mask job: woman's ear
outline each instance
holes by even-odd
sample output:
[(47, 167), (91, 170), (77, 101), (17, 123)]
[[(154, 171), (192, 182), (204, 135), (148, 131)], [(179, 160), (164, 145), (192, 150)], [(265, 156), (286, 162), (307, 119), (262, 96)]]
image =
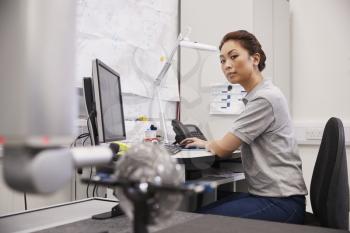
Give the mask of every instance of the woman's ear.
[(260, 54), (258, 53), (256, 53), (251, 56), (252, 57), (254, 66), (258, 66), (260, 62)]

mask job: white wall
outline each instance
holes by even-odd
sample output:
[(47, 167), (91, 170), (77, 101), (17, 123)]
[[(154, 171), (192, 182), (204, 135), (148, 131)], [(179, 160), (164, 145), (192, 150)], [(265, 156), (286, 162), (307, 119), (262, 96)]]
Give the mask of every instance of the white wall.
[(310, 0), (306, 1), (298, 0), (290, 0), (291, 19), (292, 51), (292, 100), (293, 116), (295, 120), (324, 120), (333, 115), (346, 120), (350, 120), (350, 93), (349, 89), (350, 85), (350, 0)]
[[(291, 22), (291, 49), (292, 55), (291, 60), (292, 94), (292, 113), (294, 121), (303, 122), (324, 122), (332, 116), (338, 117), (344, 121), (350, 121), (350, 6), (350, 0), (290, 0)], [(318, 145), (300, 145), (300, 151), (303, 162), (304, 177), (309, 188), (314, 164), (318, 150)], [(350, 150), (347, 148), (347, 154), (350, 155)], [(349, 169), (349, 158), (348, 156), (348, 171)], [(309, 204), (306, 209), (310, 210)]]

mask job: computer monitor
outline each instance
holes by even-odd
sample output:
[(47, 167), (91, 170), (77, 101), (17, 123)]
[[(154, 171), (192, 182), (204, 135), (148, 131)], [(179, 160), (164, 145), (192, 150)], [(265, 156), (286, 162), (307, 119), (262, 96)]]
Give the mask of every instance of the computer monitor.
[(90, 133), (93, 141), (92, 144), (96, 145), (103, 143), (126, 139), (126, 135), (124, 119), (123, 105), (120, 81), (120, 75), (111, 68), (98, 59), (92, 61), (92, 78), (84, 78), (84, 92), (87, 110), (90, 120), (90, 124), (91, 128)]

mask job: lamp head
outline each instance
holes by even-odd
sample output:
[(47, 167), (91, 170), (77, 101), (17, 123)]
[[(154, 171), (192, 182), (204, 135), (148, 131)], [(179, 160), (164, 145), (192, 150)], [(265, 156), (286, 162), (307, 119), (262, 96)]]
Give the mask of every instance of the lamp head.
[(209, 45), (201, 43), (189, 41), (188, 39), (183, 39), (185, 40), (180, 41), (180, 46), (183, 47), (195, 49), (199, 50), (208, 51), (217, 52), (219, 51), (217, 47), (212, 45)]

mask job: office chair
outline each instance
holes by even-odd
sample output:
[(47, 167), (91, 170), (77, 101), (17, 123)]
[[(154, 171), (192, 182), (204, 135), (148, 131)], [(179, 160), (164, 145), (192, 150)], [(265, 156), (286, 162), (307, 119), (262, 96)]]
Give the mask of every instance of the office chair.
[(348, 229), (349, 221), (349, 190), (346, 153), (344, 131), (343, 125), (340, 119), (332, 117), (328, 121), (325, 127), (322, 138), (312, 177), (310, 191), (310, 197), (313, 214), (307, 212), (305, 218), (305, 225), (315, 225), (332, 228), (343, 229)]

